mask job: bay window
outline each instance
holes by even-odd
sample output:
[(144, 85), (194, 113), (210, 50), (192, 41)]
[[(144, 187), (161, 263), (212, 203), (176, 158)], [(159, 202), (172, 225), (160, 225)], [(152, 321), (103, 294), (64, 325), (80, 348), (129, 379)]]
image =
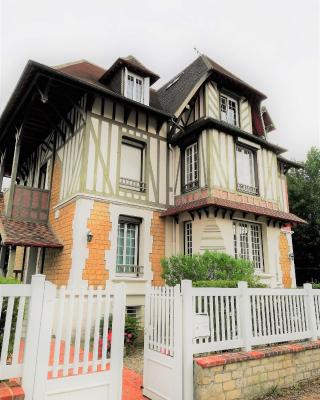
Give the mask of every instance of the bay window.
[(254, 195), (258, 195), (259, 194), (257, 174), (257, 170), (256, 155), (255, 151), (243, 146), (237, 145), (236, 148), (236, 158), (237, 180), (237, 190), (243, 192)]
[(234, 99), (224, 94), (221, 94), (220, 99), (220, 110), (221, 120), (235, 126), (239, 126), (238, 104), (237, 100)]
[(198, 188), (199, 184), (198, 167), (198, 143), (196, 142), (185, 148), (183, 158), (183, 180), (182, 191), (185, 192)]
[(116, 270), (117, 274), (139, 276), (143, 273), (142, 268), (139, 264), (139, 227), (141, 220), (137, 218), (132, 217), (120, 216), (118, 224), (117, 251), (116, 266)]
[(141, 142), (128, 138), (124, 137), (122, 140), (121, 149), (120, 172), (120, 187), (138, 191), (145, 192), (146, 188), (146, 185), (144, 181), (144, 174), (145, 152), (145, 144)]
[(255, 269), (259, 271), (263, 271), (263, 257), (262, 238), (261, 225), (242, 221), (233, 221), (234, 247), (235, 258), (241, 258), (252, 262)]

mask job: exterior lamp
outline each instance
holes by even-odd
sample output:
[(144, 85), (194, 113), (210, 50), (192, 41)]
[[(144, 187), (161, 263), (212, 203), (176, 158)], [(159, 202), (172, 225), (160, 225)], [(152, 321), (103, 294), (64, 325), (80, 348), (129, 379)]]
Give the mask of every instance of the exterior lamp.
[(93, 235), (91, 231), (89, 230), (87, 233), (87, 242), (91, 242), (93, 238)]

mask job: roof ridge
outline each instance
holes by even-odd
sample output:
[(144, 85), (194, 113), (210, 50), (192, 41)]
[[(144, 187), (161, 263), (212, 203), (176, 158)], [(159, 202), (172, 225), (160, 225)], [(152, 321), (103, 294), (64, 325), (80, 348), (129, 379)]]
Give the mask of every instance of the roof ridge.
[(106, 69), (97, 64), (94, 63), (86, 59), (82, 59), (74, 61), (73, 61), (58, 65), (54, 66), (51, 67), (55, 69), (60, 69), (71, 66), (83, 63), (87, 63), (99, 68), (103, 70), (107, 70)]

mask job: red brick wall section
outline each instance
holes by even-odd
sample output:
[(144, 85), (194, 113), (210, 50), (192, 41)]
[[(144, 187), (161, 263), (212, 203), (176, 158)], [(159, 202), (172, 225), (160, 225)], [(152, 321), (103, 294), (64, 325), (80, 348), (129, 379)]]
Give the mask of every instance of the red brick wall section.
[(2, 381), (4, 382), (0, 382), (0, 400), (24, 400), (25, 396), (24, 392), (22, 388), (19, 384), (14, 381)]
[(90, 217), (87, 223), (88, 230), (90, 230), (93, 235), (92, 242), (88, 243), (89, 255), (83, 273), (83, 279), (88, 281), (88, 285), (99, 286), (105, 286), (105, 283), (109, 276), (108, 272), (106, 269), (105, 253), (110, 247), (109, 234), (111, 230), (111, 226), (109, 208), (108, 204), (101, 202), (95, 201), (91, 213)]
[(287, 237), (287, 235), (281, 231), (279, 239), (280, 262), (280, 263), (282, 274), (282, 282), (285, 288), (291, 288), (292, 283), (291, 270), (291, 262), (288, 255), (289, 255), (290, 249)]
[(62, 242), (64, 246), (62, 249), (46, 249), (46, 254), (44, 266), (44, 273), (47, 279), (59, 286), (68, 284), (68, 282), (72, 261), (71, 256), (73, 241), (73, 222), (75, 211), (75, 202), (70, 203), (59, 209), (59, 215), (56, 219), (54, 208), (59, 201), (61, 178), (61, 164), (60, 159), (56, 158), (54, 169), (49, 212), (49, 220), (54, 232)]
[(153, 237), (152, 252), (150, 255), (150, 259), (153, 273), (153, 279), (152, 284), (155, 286), (160, 286), (164, 285), (164, 281), (161, 277), (162, 271), (161, 260), (165, 254), (165, 219), (160, 217), (160, 212), (154, 212), (151, 224), (150, 234)]

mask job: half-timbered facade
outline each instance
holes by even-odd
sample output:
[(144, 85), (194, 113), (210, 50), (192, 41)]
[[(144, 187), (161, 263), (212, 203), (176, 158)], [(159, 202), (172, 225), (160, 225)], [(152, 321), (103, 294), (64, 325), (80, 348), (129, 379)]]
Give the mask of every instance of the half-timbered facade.
[(265, 96), (206, 57), (201, 56), (159, 90), (150, 88), (160, 78), (130, 55), (117, 60), (107, 71), (86, 61), (82, 61), (52, 68), (30, 61), (0, 119), (1, 178), (8, 176), (12, 177), (10, 189), (2, 194), (1, 240), (1, 269), (10, 275), (17, 274), (26, 282), (36, 272), (44, 272), (49, 280), (62, 285), (103, 285), (107, 279), (111, 282), (127, 281), (129, 296), (128, 305), (134, 313), (134, 307), (142, 304), (146, 282), (162, 284), (160, 259), (164, 256), (181, 253), (192, 254), (209, 250), (223, 251), (252, 261), (258, 274), (271, 285), (295, 286), (291, 239), (291, 224), (304, 222), (289, 212), (285, 174), (289, 167), (300, 167), (280, 156), (285, 150), (267, 141), (267, 136), (274, 127), (267, 110), (260, 105)]

